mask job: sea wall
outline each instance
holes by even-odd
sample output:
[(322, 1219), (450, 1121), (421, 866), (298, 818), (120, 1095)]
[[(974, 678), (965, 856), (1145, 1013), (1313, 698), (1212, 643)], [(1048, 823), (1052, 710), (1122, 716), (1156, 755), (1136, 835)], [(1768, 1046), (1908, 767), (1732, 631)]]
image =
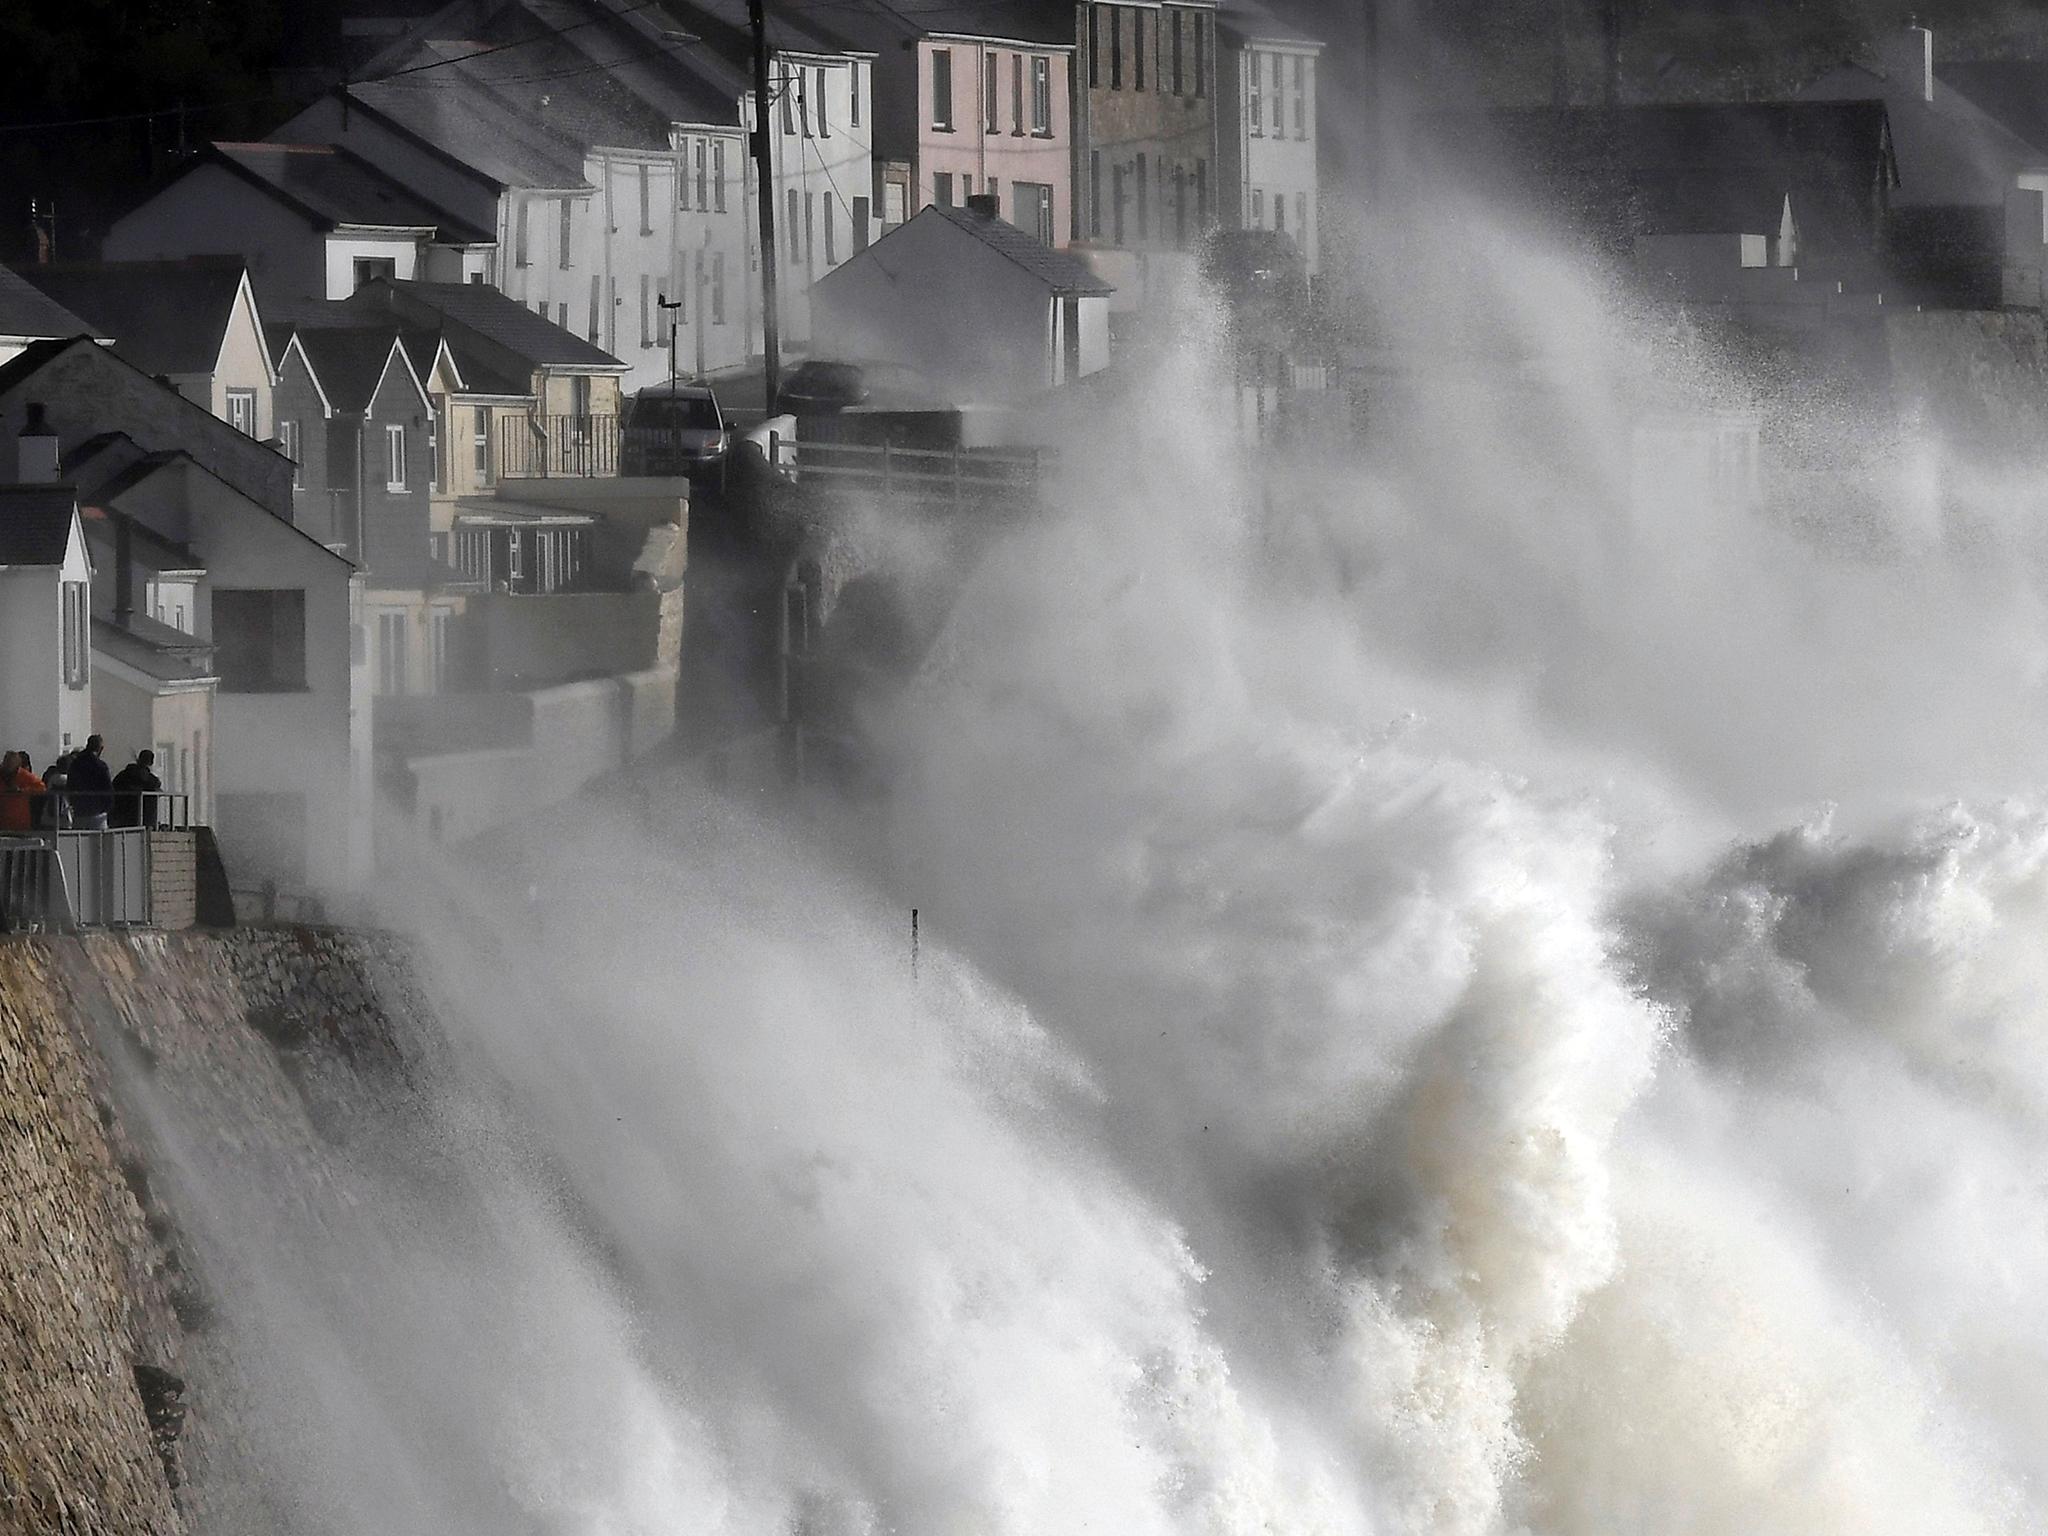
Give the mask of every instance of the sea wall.
[(198, 1121), (232, 1158), (263, 1166), (318, 1203), (350, 1101), (412, 1076), (432, 1035), (408, 950), (387, 935), (267, 927), (224, 932), (0, 939), (0, 1536), (155, 1536), (294, 1528), (291, 1512), (257, 1507), (231, 1474), (241, 1433), (234, 1363), (221, 1348), (222, 1312), (162, 1183), (163, 1154), (150, 1105), (225, 1106)]

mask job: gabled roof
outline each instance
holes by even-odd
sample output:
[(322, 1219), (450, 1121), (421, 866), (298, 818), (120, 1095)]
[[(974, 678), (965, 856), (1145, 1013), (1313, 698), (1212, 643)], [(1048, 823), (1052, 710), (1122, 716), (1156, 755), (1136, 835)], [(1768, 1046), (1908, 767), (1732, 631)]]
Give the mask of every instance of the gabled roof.
[(1936, 89), (1931, 103), (1922, 96), (1918, 81), (1891, 78), (1857, 63), (1841, 65), (1801, 91), (1802, 99), (1818, 102), (1880, 97), (1887, 108), (1895, 145), (1899, 179), (1895, 202), (1904, 205), (2003, 205), (2005, 193), (2020, 169), (2048, 169), (2048, 154), (2023, 140), (1958, 92)]
[(77, 494), (72, 487), (39, 484), (0, 486), (0, 567), (55, 567), (64, 564), (76, 516)]
[(160, 682), (195, 683), (213, 679), (214, 646), (138, 612), (128, 617), (124, 626), (95, 614), (91, 623), (91, 643), (95, 651)]
[(31, 339), (56, 339), (87, 335), (106, 340), (90, 323), (76, 315), (8, 268), (0, 265), (0, 337)]
[(1937, 98), (1946, 90), (1965, 99), (2013, 135), (2035, 149), (2048, 149), (2048, 61), (2024, 60), (1995, 61), (1941, 64), (1936, 66)]
[(113, 339), (113, 351), (147, 374), (176, 376), (209, 375), (215, 370), (233, 314), (247, 279), (241, 260), (196, 259), (187, 261), (35, 266), (21, 270), (20, 275), (50, 298)]
[(1254, 42), (1320, 49), (1324, 42), (1298, 26), (1275, 15), (1255, 0), (1228, 0), (1217, 9), (1216, 22), (1218, 32), (1241, 42)]
[(454, 68), (433, 70), (414, 77), (359, 83), (340, 88), (355, 109), (367, 109), (430, 150), (506, 188), (587, 189), (581, 148), (521, 114)]
[(453, 215), (345, 148), (332, 145), (217, 142), (211, 146), (215, 158), (233, 172), (327, 232), (338, 228), (419, 230), (433, 233), (446, 243), (472, 245), (493, 243), (493, 237)]
[(803, 13), (820, 34), (817, 47), (828, 47), (834, 41), (878, 52), (924, 36), (966, 37), (1033, 43), (1072, 50), (1077, 42), (1075, 6), (1055, 0), (1012, 0), (994, 5), (966, 0), (915, 0), (911, 3), (891, 4), (883, 0), (846, 0), (837, 7), (810, 7)]
[(1111, 294), (1116, 289), (1079, 258), (1046, 245), (1006, 220), (967, 208), (930, 205), (918, 213), (911, 222), (931, 216), (943, 219), (1024, 269), (1054, 293), (1063, 296), (1095, 296)]
[(1789, 191), (1778, 179), (1743, 172), (1703, 169), (1675, 171), (1662, 177), (1645, 178), (1638, 183), (1637, 196), (1642, 231), (1647, 234), (1757, 234), (1775, 236), (1781, 228)]
[(389, 372), (396, 366), (424, 405), (428, 399), (413, 370), (394, 326), (387, 324), (381, 327), (301, 328), (294, 332), (294, 341), (304, 355), (324, 399), (336, 409), (360, 413), (368, 410)]
[[(586, 340), (557, 325), (495, 288), (481, 283), (439, 283), (384, 279), (366, 285), (342, 304), (361, 315), (386, 313), (414, 325), (439, 325), (459, 356), (463, 334), (495, 345), (536, 369), (551, 368), (623, 373), (629, 366)], [(458, 365), (468, 372), (467, 360)]]

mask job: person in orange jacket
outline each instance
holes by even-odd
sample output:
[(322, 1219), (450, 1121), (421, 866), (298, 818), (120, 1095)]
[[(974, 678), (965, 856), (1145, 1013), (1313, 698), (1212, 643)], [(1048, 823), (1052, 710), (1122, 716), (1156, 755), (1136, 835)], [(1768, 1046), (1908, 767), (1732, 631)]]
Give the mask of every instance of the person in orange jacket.
[(43, 780), (23, 765), (22, 754), (9, 749), (0, 759), (0, 833), (25, 833), (31, 830), (31, 812), (34, 799), (47, 792)]

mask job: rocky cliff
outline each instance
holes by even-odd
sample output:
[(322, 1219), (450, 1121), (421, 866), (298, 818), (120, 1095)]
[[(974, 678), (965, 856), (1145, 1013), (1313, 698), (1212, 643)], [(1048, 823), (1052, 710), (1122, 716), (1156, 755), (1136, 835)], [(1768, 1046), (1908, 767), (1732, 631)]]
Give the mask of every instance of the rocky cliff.
[[(316, 1206), (335, 1179), (333, 1151), (374, 1097), (385, 1104), (423, 1058), (427, 1015), (404, 944), (387, 937), (297, 928), (229, 932), (0, 939), (0, 1536), (179, 1536), (183, 1531), (286, 1528), (295, 1522), (257, 1504), (263, 1495), (233, 1473), (243, 1427), (234, 1363), (220, 1346), (222, 1298), (186, 1232), (163, 1172), (196, 1160), (191, 1126), (217, 1142), (196, 1152), (264, 1168)], [(168, 1145), (163, 1123), (174, 1118), (184, 1143)]]

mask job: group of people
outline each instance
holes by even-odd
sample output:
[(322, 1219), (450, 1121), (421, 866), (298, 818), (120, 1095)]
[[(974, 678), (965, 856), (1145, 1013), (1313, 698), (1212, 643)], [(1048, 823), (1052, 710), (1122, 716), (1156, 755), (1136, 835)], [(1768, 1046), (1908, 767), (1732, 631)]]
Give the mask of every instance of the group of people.
[(0, 834), (67, 828), (83, 830), (156, 826), (161, 782), (153, 771), (154, 753), (146, 748), (116, 774), (106, 764), (103, 737), (93, 733), (82, 748), (64, 753), (38, 775), (26, 750), (9, 750), (0, 756)]

